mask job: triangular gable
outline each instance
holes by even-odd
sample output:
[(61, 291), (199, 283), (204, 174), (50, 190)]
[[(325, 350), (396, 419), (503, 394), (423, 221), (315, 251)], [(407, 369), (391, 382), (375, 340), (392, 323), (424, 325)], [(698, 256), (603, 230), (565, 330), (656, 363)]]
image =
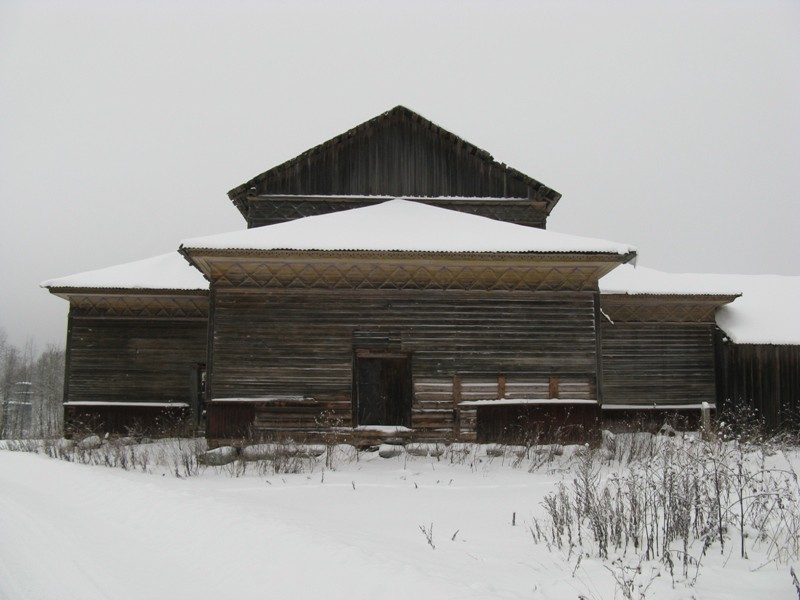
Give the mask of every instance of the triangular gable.
[(265, 194), (308, 195), (334, 195), (446, 197), (525, 198), (546, 201), (548, 215), (561, 195), (530, 177), (494, 160), (490, 154), (438, 126), (403, 106), (398, 106), (259, 175), (230, 191), (228, 195), (241, 210), (245, 207), (245, 196)]

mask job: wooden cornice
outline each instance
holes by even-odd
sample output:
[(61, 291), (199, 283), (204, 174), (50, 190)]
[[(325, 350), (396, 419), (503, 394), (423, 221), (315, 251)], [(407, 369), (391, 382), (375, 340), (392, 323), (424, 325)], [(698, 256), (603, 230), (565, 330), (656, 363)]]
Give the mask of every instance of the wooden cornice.
[[(375, 205), (395, 199), (391, 196), (330, 196), (267, 194), (247, 194), (239, 208), (246, 219), (249, 227), (264, 226), (306, 217)], [(547, 202), (539, 199), (484, 197), (446, 197), (404, 196), (403, 198), (433, 206), (537, 228), (545, 228), (549, 206)]]
[(208, 290), (171, 290), (68, 288), (52, 288), (51, 292), (69, 300), (71, 314), (75, 316), (88, 317), (161, 319), (182, 320), (203, 320), (208, 318), (209, 294)]
[(191, 260), (211, 281), (216, 288), (289, 289), (345, 289), (530, 291), (597, 291), (597, 280), (627, 258), (616, 254), (555, 253), (551, 254), (478, 253), (462, 254), (395, 252), (363, 252), (277, 251), (261, 252), (184, 250)]
[(602, 294), (601, 299), (601, 306), (605, 315), (613, 322), (645, 322), (668, 323), (714, 323), (716, 309), (736, 299), (739, 295), (668, 295), (646, 294), (639, 295), (617, 294)]

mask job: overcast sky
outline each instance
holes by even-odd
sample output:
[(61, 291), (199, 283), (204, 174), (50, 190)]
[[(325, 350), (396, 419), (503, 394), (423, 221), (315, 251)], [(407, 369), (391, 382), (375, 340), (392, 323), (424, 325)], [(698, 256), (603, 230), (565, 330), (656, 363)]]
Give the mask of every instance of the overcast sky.
[(800, 1), (697, 1), (487, 2), (468, 1), (394, 2), (60, 2), (0, 0), (0, 325), (20, 347), (31, 335), (39, 347), (65, 341), (67, 304), (37, 286), (43, 280), (143, 258), (176, 249), (181, 239), (243, 228), (245, 224), (225, 193), (247, 179), (401, 103), (564, 194), (548, 224), (553, 230), (631, 243), (639, 248), (640, 264), (669, 271), (800, 274)]

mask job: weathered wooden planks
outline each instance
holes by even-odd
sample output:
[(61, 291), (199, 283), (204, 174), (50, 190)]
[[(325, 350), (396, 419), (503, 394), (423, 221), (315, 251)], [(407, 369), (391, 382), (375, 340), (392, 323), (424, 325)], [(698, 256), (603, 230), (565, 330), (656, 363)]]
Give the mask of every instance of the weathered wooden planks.
[(717, 341), (717, 355), (718, 371), (717, 398), (718, 410), (755, 409), (757, 417), (763, 419), (766, 426), (772, 430), (786, 429), (797, 431), (800, 426), (800, 347), (787, 345), (738, 345), (725, 339), (720, 331)]
[(601, 328), (603, 377), (603, 404), (654, 404), (715, 402), (715, 372), (713, 342), (713, 324), (604, 323)]
[[(368, 206), (390, 200), (393, 196), (324, 196), (256, 195), (249, 194), (244, 197), (242, 211), (245, 215), (249, 228), (265, 226), (301, 218)], [(546, 228), (548, 203), (541, 200), (510, 198), (437, 198), (421, 196), (413, 196), (408, 199), (431, 205), (494, 219), (542, 229)]]
[(107, 402), (180, 402), (191, 403), (191, 383), (192, 367), (206, 361), (206, 320), (184, 322), (142, 319), (119, 319), (84, 317), (72, 315), (70, 320), (69, 341), (70, 352), (67, 373), (68, 386), (65, 398), (68, 402), (84, 401)]
[(247, 218), (247, 204), (245, 198), (248, 194), (321, 195), (473, 197), (523, 198), (538, 199), (547, 202), (547, 214), (560, 198), (559, 194), (531, 178), (494, 160), (490, 154), (459, 138), (403, 107), (397, 107), (260, 175), (230, 191), (228, 195)]
[[(593, 293), (524, 294), (452, 292), (448, 293), (347, 291), (254, 293), (217, 288), (212, 333), (214, 349), (211, 387), (215, 398), (296, 395), (309, 397), (322, 404), (298, 406), (291, 418), (276, 404), (260, 407), (255, 426), (265, 429), (309, 430), (319, 425), (314, 413), (332, 399), (352, 401), (354, 356), (361, 343), (374, 353), (384, 342), (386, 351), (401, 352), (410, 358), (414, 393), (410, 426), (418, 437), (447, 430), (451, 434), (470, 420), (473, 409), (460, 416), (454, 404), (456, 379), (459, 399), (482, 399), (532, 393), (539, 383), (544, 386), (538, 393), (549, 393), (551, 376), (558, 375), (562, 391), (573, 385), (575, 394), (590, 395), (595, 375), (596, 355)], [(462, 432), (475, 433), (474, 423)], [(505, 382), (503, 391), (498, 387), (499, 377)], [(355, 424), (342, 417), (344, 427)]]

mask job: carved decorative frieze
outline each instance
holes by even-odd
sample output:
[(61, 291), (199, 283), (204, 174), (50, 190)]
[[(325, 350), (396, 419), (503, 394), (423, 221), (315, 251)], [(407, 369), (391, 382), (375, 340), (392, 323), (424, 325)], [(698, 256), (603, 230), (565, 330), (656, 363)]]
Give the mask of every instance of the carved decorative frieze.
[(122, 295), (107, 296), (101, 295), (74, 295), (70, 297), (72, 314), (76, 316), (89, 317), (99, 317), (165, 319), (204, 319), (208, 317), (208, 306), (209, 300), (207, 296), (144, 296)]
[(733, 300), (734, 296), (702, 296), (608, 295), (602, 295), (601, 300), (602, 311), (614, 322), (646, 322), (665, 323), (669, 322), (692, 323), (713, 323), (715, 319), (715, 312), (718, 307)]
[(596, 289), (598, 278), (611, 266), (606, 264), (579, 263), (485, 264), (464, 261), (460, 263), (438, 263), (383, 261), (361, 262), (339, 261), (244, 260), (218, 258), (209, 262), (212, 281), (216, 287), (299, 289), (416, 290), (553, 291), (584, 291)]

